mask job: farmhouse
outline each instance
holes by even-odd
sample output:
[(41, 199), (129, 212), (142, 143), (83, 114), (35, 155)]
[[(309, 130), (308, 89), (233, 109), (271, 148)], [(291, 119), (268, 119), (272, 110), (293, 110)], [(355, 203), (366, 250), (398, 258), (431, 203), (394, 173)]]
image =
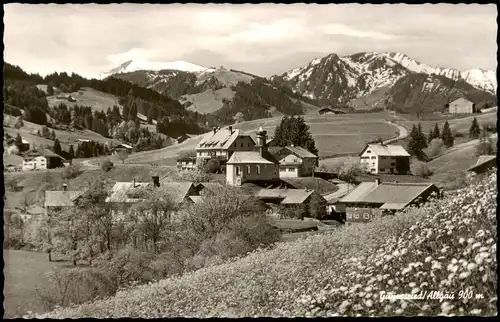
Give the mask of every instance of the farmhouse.
[(319, 115), (338, 114), (344, 114), (346, 113), (342, 111), (337, 109), (334, 109), (326, 107), (324, 108), (320, 108), (322, 109), (318, 110)]
[(260, 189), (255, 196), (266, 203), (275, 204), (287, 205), (291, 205), (308, 204), (313, 194), (324, 200), (324, 198), (313, 190), (307, 189)]
[(205, 136), (196, 147), (197, 157), (206, 159), (215, 158), (225, 161), (229, 159), (235, 151), (254, 151), (255, 143), (249, 135), (243, 135), (239, 129), (233, 129), (231, 125), (226, 128), (220, 129), (215, 127), (212, 132), (206, 134)]
[(402, 175), (410, 173), (410, 155), (401, 145), (385, 145), (380, 143), (378, 144), (368, 144), (360, 154), (360, 161), (362, 166), (366, 167), (366, 171), (367, 171), (373, 174), (385, 173), (394, 174), (400, 174)]
[(313, 176), (314, 168), (318, 161), (318, 157), (304, 148), (292, 145), (284, 147), (277, 152), (272, 154), (279, 162), (279, 174), (280, 178), (285, 177), (304, 177)]
[(45, 191), (45, 199), (44, 204), (45, 212), (46, 216), (50, 215), (52, 212), (56, 212), (62, 209), (69, 207), (73, 207), (77, 204), (75, 203), (84, 193), (84, 191), (68, 191), (65, 183), (62, 191)]
[(112, 148), (111, 150), (113, 154), (117, 154), (121, 151), (125, 151), (129, 153), (133, 153), (132, 152), (133, 147), (129, 145), (125, 144), (122, 143)]
[(464, 98), (459, 98), (447, 104), (448, 110), (450, 114), (469, 114), (476, 113), (476, 107), (474, 103)]
[(64, 167), (63, 161), (66, 161), (62, 157), (47, 149), (39, 148), (41, 149), (32, 149), (28, 151), (23, 154), (22, 170), (40, 170), (51, 169), (60, 167)]
[(481, 174), (486, 172), (490, 169), (496, 167), (496, 155), (480, 155), (475, 165), (469, 168), (467, 171), (472, 172), (476, 174)]
[(145, 196), (150, 188), (155, 187), (160, 188), (168, 192), (174, 203), (179, 204), (186, 202), (189, 203), (194, 202), (188, 197), (198, 195), (196, 188), (192, 182), (160, 182), (159, 177), (154, 175), (151, 182), (137, 182), (134, 180), (131, 182), (116, 182), (112, 189), (110, 196), (106, 198), (106, 202), (111, 204), (112, 210), (112, 215), (115, 220), (123, 220), (125, 214), (132, 205), (145, 201)]
[(266, 132), (260, 127), (257, 132), (257, 145), (254, 147), (259, 151), (240, 151), (232, 152), (232, 155), (227, 162), (226, 171), (226, 183), (232, 185), (240, 185), (246, 182), (253, 182), (257, 181), (264, 182), (279, 181), (278, 165), (278, 161), (269, 153), (266, 141)]
[(350, 193), (340, 200), (339, 202), (345, 205), (346, 211), (346, 223), (352, 223), (367, 222), (375, 217), (394, 213), (402, 210), (411, 205), (416, 205), (427, 200), (432, 193), (439, 195), (440, 191), (433, 183), (389, 183), (391, 182), (380, 183), (378, 180), (374, 182), (364, 182), (357, 187)]

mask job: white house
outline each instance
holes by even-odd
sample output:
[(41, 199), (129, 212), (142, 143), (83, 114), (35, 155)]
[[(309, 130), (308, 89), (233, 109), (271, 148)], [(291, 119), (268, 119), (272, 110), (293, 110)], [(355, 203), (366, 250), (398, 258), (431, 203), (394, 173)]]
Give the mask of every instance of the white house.
[(214, 128), (212, 132), (206, 134), (205, 136), (196, 147), (197, 157), (209, 159), (212, 158), (217, 158), (221, 160), (227, 160), (231, 157), (233, 152), (238, 151), (254, 151), (255, 143), (249, 135), (243, 135), (239, 129), (233, 129), (231, 125), (226, 128), (221, 129), (219, 128)]
[(292, 145), (284, 147), (276, 153), (274, 154), (275, 158), (279, 161), (279, 172), (280, 178), (285, 177), (304, 177), (313, 176), (314, 168), (317, 163), (318, 157), (304, 148)]
[(472, 102), (466, 99), (461, 97), (447, 104), (448, 105), (448, 109), (450, 114), (471, 114), (476, 112), (475, 104)]
[(60, 167), (64, 167), (63, 159), (62, 157), (47, 149), (32, 149), (23, 154), (22, 170), (42, 170), (55, 168)]
[(401, 145), (385, 145), (380, 143), (378, 144), (368, 144), (360, 154), (360, 161), (362, 166), (364, 166), (366, 171), (373, 174), (410, 174), (410, 155)]
[(278, 167), (279, 169), (278, 161), (269, 153), (267, 144), (266, 143), (266, 132), (260, 127), (257, 133), (257, 144), (255, 147), (258, 151), (234, 151), (226, 164), (226, 182), (230, 185), (240, 185), (246, 182), (267, 181), (274, 181), (279, 180)]

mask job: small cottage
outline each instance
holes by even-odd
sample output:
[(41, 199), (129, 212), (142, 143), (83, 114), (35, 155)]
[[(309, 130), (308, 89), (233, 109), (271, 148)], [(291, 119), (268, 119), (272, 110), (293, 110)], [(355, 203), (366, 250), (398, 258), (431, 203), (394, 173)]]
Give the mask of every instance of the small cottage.
[(462, 97), (455, 100), (447, 104), (448, 110), (450, 114), (469, 114), (476, 113), (476, 107), (474, 103)]
[(279, 172), (280, 178), (293, 177), (308, 177), (313, 175), (314, 169), (318, 161), (318, 156), (301, 147), (292, 145), (284, 147), (274, 154), (273, 154), (275, 158), (279, 161)]
[(130, 154), (131, 152), (132, 154), (133, 147), (129, 145), (123, 143), (116, 146), (111, 149), (111, 152), (116, 155), (117, 154), (121, 151), (125, 151)]
[(23, 159), (22, 166), (22, 170), (39, 170), (52, 169), (60, 167), (64, 167), (64, 163), (65, 159), (53, 152), (47, 149), (41, 148), (35, 148), (37, 149), (32, 149), (26, 152), (22, 155)]

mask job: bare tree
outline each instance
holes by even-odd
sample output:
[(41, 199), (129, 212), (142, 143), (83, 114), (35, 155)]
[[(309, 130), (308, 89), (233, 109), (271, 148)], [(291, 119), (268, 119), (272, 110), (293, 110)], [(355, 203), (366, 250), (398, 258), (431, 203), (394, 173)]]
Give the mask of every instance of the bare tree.
[(117, 154), (119, 159), (123, 162), (122, 163), (123, 165), (126, 159), (127, 159), (129, 154), (127, 150), (119, 150)]

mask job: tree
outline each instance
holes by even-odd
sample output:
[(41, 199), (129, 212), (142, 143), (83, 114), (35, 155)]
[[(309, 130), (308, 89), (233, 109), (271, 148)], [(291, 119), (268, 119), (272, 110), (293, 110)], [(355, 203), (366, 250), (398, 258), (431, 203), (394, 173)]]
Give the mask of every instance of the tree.
[(24, 146), (23, 144), (21, 135), (18, 132), (17, 135), (15, 139), (15, 143), (14, 143), (17, 148), (18, 148), (19, 152), (23, 152), (24, 150)]
[(326, 208), (327, 204), (326, 200), (319, 195), (315, 193), (311, 194), (311, 199), (309, 205), (309, 214), (312, 218), (321, 219), (325, 218), (326, 216)]
[(121, 159), (122, 163), (123, 165), (126, 159), (127, 159), (129, 154), (127, 150), (123, 149), (121, 150), (119, 150), (117, 154), (120, 161)]
[(60, 143), (58, 139), (56, 138), (54, 142), (54, 144), (53, 149), (54, 153), (59, 154), (57, 155), (61, 154), (62, 151)]
[(70, 144), (68, 153), (69, 157), (69, 159), (73, 159), (75, 156), (75, 152), (72, 144)]
[(50, 83), (47, 87), (47, 96), (51, 96), (54, 95), (54, 89), (52, 85)]
[(274, 139), (275, 145), (283, 147), (288, 145), (292, 145), (299, 146), (307, 150), (316, 155), (318, 155), (318, 149), (316, 148), (314, 138), (313, 138), (309, 127), (302, 116), (294, 117), (296, 116), (284, 116), (281, 121), (279, 125), (275, 128)]
[(210, 159), (205, 165), (205, 171), (206, 171), (213, 174), (219, 172), (221, 168), (221, 165), (219, 160), (215, 159)]
[(108, 159), (104, 160), (101, 164), (101, 168), (104, 172), (108, 172), (109, 171), (113, 168), (113, 162)]
[(47, 126), (43, 125), (41, 129), (41, 136), (45, 138), (50, 139), (51, 137), (51, 133)]
[(53, 141), (54, 140), (56, 139), (56, 135), (54, 130), (52, 130), (51, 133), (50, 137)]
[(435, 125), (433, 129), (431, 129), (431, 130), (428, 137), (428, 141), (429, 143), (434, 139), (439, 138), (441, 137), (438, 123), (435, 123)]
[(481, 133), (481, 129), (476, 118), (474, 117), (472, 121), (471, 126), (469, 130), (469, 138), (474, 139), (480, 138), (479, 137)]
[(439, 138), (435, 138), (429, 144), (428, 151), (428, 155), (431, 159), (432, 158), (436, 157), (440, 155), (444, 152), (444, 145), (443, 140)]
[(417, 159), (421, 160), (425, 159), (425, 155), (423, 151), (422, 150), (422, 137), (419, 132), (418, 128), (414, 123), (411, 131), (409, 135), (409, 140), (407, 148), (408, 152), (412, 155), (416, 157), (417, 157)]
[(483, 128), (480, 134), (479, 141), (479, 142), (476, 146), (476, 154), (477, 156), (486, 155), (494, 155), (496, 152), (496, 147), (493, 142), (492, 138), (490, 137), (488, 132), (485, 126), (483, 126)]
[(14, 126), (17, 129), (19, 129), (24, 126), (23, 119), (22, 115), (16, 118), (16, 122)]
[(443, 130), (441, 135), (441, 139), (442, 139), (446, 147), (449, 148), (454, 145), (454, 138), (449, 125), (448, 121), (446, 121), (444, 125)]
[(415, 176), (419, 176), (425, 178), (427, 178), (433, 174), (432, 169), (431, 171), (427, 164), (427, 163), (419, 161), (415, 162), (412, 166), (413, 167), (412, 172)]
[(418, 123), (417, 129), (418, 135), (418, 143), (419, 147), (421, 150), (427, 147), (427, 139), (424, 133), (423, 132), (422, 128), (421, 123)]

